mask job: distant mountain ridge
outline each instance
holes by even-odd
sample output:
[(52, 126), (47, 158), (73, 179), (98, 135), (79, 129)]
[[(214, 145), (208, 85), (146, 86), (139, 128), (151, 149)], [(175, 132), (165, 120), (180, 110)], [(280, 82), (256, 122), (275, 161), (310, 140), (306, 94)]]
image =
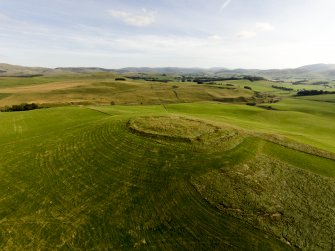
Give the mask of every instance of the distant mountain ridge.
[(169, 67), (159, 67), (155, 68), (145, 67), (130, 67), (118, 69), (111, 69), (96, 67), (61, 67), (57, 68), (31, 67), (20, 66), (0, 63), (0, 76), (19, 76), (40, 75), (44, 75), (66, 73), (78, 73), (76, 74), (84, 73), (113, 72), (121, 74), (134, 73), (174, 74), (185, 75), (200, 75), (217, 76), (221, 77), (226, 76), (251, 75), (259, 76), (271, 79), (285, 80), (286, 79), (316, 79), (335, 80), (335, 64), (320, 64), (306, 65), (298, 68), (278, 69), (261, 70), (257, 69), (230, 69), (222, 67), (208, 68), (210, 69), (200, 68), (191, 68)]

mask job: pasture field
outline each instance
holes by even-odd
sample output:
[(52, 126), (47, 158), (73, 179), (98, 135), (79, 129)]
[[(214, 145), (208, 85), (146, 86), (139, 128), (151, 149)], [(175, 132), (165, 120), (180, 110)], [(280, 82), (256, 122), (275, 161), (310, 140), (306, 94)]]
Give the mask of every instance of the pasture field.
[[(280, 102), (268, 104), (272, 109), (246, 105), (241, 98), (252, 99), (255, 92), (239, 87), (228, 89), (223, 86), (199, 85), (191, 83), (150, 83), (142, 81), (115, 81), (110, 74), (91, 74), (72, 79), (67, 76), (49, 81), (39, 77), (27, 84), (17, 83), (0, 86), (0, 105), (11, 105), (20, 102), (45, 101), (60, 107), (21, 112), (0, 112), (0, 250), (225, 250), (332, 250), (334, 245), (335, 219), (335, 129), (333, 97), (295, 97), (282, 94)], [(223, 102), (226, 98), (239, 100), (234, 103)], [(259, 81), (259, 88), (269, 85)], [(63, 106), (72, 103), (76, 105)]]
[[(244, 86), (248, 86), (252, 87), (253, 90), (259, 92), (265, 92), (278, 95), (281, 96), (286, 96), (291, 95), (298, 91), (303, 89), (308, 90), (319, 90), (330, 91), (334, 90), (335, 86), (333, 83), (328, 85), (332, 88), (321, 85), (303, 84), (295, 85), (289, 82), (275, 82), (269, 81), (263, 80), (265, 81), (259, 81), (251, 82), (243, 80), (230, 80), (228, 81), (218, 82), (224, 85), (227, 84), (232, 84), (235, 86), (243, 88)], [(274, 88), (271, 86), (284, 87), (289, 88), (294, 90), (290, 91), (282, 90)]]
[[(270, 81), (259, 81), (251, 82), (247, 80), (242, 80), (220, 81), (213, 84), (205, 84), (201, 85), (191, 82), (175, 82), (163, 83), (152, 81), (125, 79), (125, 81), (114, 80), (123, 76), (113, 73), (83, 73), (79, 74), (63, 74), (24, 78), (16, 77), (0, 77), (0, 107), (14, 105), (22, 103), (37, 103), (49, 106), (54, 106), (74, 104), (95, 105), (119, 104), (120, 105), (141, 105), (199, 102), (200, 101), (210, 101), (242, 103), (256, 101), (256, 103), (270, 101), (272, 96), (276, 96), (280, 99), (294, 95), (296, 91), (304, 89), (308, 90), (312, 89), (330, 91), (334, 88), (327, 88), (322, 85), (313, 85), (309, 84), (301, 85), (293, 85), (290, 83), (277, 83)], [(287, 91), (274, 88), (271, 86), (280, 86), (294, 89), (292, 91)], [(251, 87), (252, 90), (245, 89), (246, 86)], [(160, 78), (154, 74), (155, 79)]]
[(227, 100), (239, 102), (247, 100), (252, 98), (253, 92), (240, 87), (236, 88), (224, 88), (223, 86), (199, 85), (195, 83), (183, 83), (177, 82), (163, 83), (128, 79), (125, 81), (116, 81), (116, 74), (100, 74), (67, 75), (38, 77), (30, 78), (0, 78), (0, 106), (8, 106), (23, 103), (36, 103), (50, 105), (89, 104), (111, 104), (128, 105), (178, 103), (204, 101)]

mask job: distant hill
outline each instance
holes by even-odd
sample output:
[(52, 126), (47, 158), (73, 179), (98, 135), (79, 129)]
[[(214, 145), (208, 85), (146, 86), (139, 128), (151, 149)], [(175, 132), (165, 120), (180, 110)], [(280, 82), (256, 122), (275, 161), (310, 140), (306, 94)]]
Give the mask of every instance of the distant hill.
[(62, 67), (54, 69), (63, 72), (81, 73), (88, 73), (105, 72), (113, 72), (114, 70), (102, 68), (96, 67)]
[(190, 68), (168, 67), (151, 68), (149, 67), (130, 67), (118, 69), (110, 69), (95, 67), (63, 67), (52, 69), (53, 68), (33, 67), (28, 67), (5, 64), (0, 64), (0, 76), (17, 76), (44, 75), (64, 73), (79, 73), (114, 72), (121, 74), (132, 73), (163, 74), (195, 75), (203, 75), (223, 77), (229, 76), (252, 75), (264, 77), (270, 79), (286, 80), (289, 79), (314, 79), (335, 80), (335, 64), (316, 64), (303, 66), (298, 68), (286, 69), (271, 69), (267, 70), (251, 69), (229, 69), (221, 67), (211, 68), (207, 69), (203, 68)]
[(45, 75), (53, 73), (57, 73), (57, 70), (48, 68), (38, 67), (27, 67), (15, 65), (0, 63), (0, 76), (21, 76), (40, 75)]
[(205, 74), (209, 72), (213, 72), (215, 71), (211, 69), (195, 68), (188, 68), (168, 67), (155, 68), (143, 67), (138, 68), (134, 67), (128, 67), (126, 68), (118, 69), (114, 70), (119, 73), (131, 73), (129, 72), (135, 73), (133, 72), (140, 73), (150, 73), (169, 74)]
[(254, 75), (264, 77), (270, 79), (324, 79), (331, 80), (335, 79), (335, 64), (316, 64), (312, 65), (308, 65), (297, 68), (289, 69), (271, 69), (267, 70), (251, 69), (244, 69), (242, 68), (238, 69), (216, 68), (205, 69), (201, 68), (179, 68), (175, 67), (155, 68), (130, 68), (116, 69), (113, 71), (120, 73), (128, 73), (132, 72), (143, 73), (149, 73), (170, 74), (174, 73), (181, 74), (201, 74), (221, 76)]
[(291, 78), (298, 79), (324, 79), (331, 80), (335, 79), (335, 64), (314, 64), (312, 65), (308, 65), (293, 69), (289, 69), (277, 70), (278, 69), (260, 71), (255, 73), (264, 77), (282, 79), (293, 79)]

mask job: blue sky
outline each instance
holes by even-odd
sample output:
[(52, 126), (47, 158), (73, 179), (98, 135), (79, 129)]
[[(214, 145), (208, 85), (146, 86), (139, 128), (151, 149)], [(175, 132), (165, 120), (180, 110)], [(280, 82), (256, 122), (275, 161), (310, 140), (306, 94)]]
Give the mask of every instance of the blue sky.
[(166, 66), (195, 67), (261, 68), (265, 69), (294, 67), (315, 63), (335, 63), (335, 30), (332, 26), (335, 22), (335, 1), (330, 0), (204, 0), (63, 0), (0, 0), (0, 62), (23, 65), (55, 67), (64, 66), (94, 66), (112, 68), (135, 66), (161, 67)]

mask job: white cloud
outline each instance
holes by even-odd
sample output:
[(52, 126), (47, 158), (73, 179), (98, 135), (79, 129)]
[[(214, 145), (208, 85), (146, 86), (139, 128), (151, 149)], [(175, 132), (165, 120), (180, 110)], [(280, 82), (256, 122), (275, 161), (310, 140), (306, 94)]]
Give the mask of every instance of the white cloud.
[(269, 23), (262, 22), (258, 22), (257, 24), (256, 22), (255, 28), (256, 30), (261, 31), (270, 31), (274, 30), (274, 26)]
[(255, 37), (258, 34), (254, 31), (250, 30), (251, 31), (245, 30), (243, 30), (236, 34), (237, 37), (240, 38), (248, 39), (249, 38)]
[(109, 10), (108, 13), (113, 17), (129, 25), (139, 27), (143, 27), (148, 26), (154, 23), (155, 19), (155, 13), (153, 12), (149, 12), (145, 9), (141, 9), (143, 10), (139, 13), (130, 12), (118, 10)]
[(257, 22), (253, 27), (247, 30), (243, 30), (237, 33), (236, 35), (238, 38), (249, 39), (247, 38), (252, 38), (258, 35), (258, 33), (262, 32), (266, 32), (273, 31), (275, 28), (272, 24), (263, 22)]
[(221, 11), (228, 7), (229, 5), (232, 1), (233, 0), (226, 0), (221, 6)]
[(222, 37), (218, 35), (212, 35), (208, 37), (208, 39), (214, 41), (218, 41), (222, 40)]

